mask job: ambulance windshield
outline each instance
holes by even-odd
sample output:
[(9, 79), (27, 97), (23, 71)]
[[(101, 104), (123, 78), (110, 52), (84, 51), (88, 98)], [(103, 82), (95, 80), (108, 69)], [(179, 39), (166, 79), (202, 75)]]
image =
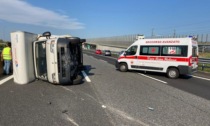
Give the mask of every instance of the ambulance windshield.
[(37, 77), (41, 79), (47, 80), (47, 73), (46, 58), (46, 41), (38, 41), (40, 42), (36, 42), (35, 45), (35, 53), (34, 51), (35, 55), (35, 60), (36, 60), (35, 62), (36, 68), (35, 70), (37, 74)]

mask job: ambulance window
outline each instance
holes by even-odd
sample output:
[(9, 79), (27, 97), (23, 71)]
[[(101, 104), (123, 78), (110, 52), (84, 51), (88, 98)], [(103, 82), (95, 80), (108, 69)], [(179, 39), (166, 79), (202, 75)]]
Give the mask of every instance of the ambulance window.
[(143, 47), (142, 49), (142, 53), (147, 54), (148, 52), (148, 47)]
[(149, 54), (159, 54), (159, 47), (149, 47)]
[(126, 52), (126, 55), (135, 55), (137, 50), (137, 47), (139, 46), (134, 46), (130, 47)]
[(161, 55), (164, 56), (178, 56), (187, 57), (187, 46), (162, 46), (162, 51)]
[(160, 47), (158, 46), (141, 46), (140, 55), (157, 55), (161, 54), (159, 53), (160, 51)]

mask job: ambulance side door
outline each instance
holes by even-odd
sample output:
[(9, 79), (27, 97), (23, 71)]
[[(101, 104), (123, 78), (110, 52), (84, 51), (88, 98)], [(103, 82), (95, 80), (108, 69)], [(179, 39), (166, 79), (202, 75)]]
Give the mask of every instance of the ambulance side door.
[(141, 45), (140, 48), (138, 59), (137, 65), (140, 70), (153, 71), (162, 71), (163, 69), (162, 62), (162, 58), (160, 57), (160, 53), (161, 47), (156, 45), (152, 46), (154, 45)]

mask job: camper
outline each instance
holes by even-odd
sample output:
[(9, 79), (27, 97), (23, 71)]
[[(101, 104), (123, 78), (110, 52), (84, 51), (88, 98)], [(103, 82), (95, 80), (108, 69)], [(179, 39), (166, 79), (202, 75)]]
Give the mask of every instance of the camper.
[(121, 72), (125, 72), (129, 70), (133, 70), (148, 71), (166, 73), (169, 78), (178, 78), (180, 74), (181, 75), (191, 74), (197, 71), (198, 65), (198, 44), (195, 37), (188, 37), (184, 38), (167, 38), (139, 39), (132, 44), (132, 45), (128, 47), (126, 51), (119, 56), (116, 62), (116, 68), (120, 70)]
[(14, 82), (21, 84), (26, 84), (38, 79), (44, 80), (54, 84), (76, 84), (80, 83), (82, 78), (80, 74), (83, 67), (82, 47), (82, 43), (85, 42), (85, 39), (81, 39), (77, 37), (73, 37), (68, 35), (64, 35), (60, 36), (53, 35), (52, 36), (50, 32), (46, 32), (41, 35), (36, 34), (22, 31), (11, 32), (11, 39), (13, 46), (12, 45), (13, 57), (13, 68)]
[(51, 37), (51, 33), (47, 32), (40, 37), (46, 37), (45, 39), (41, 39), (33, 42), (34, 58), (35, 74), (36, 78), (42, 79), (43, 80), (47, 80), (52, 83), (57, 84), (66, 84), (71, 83), (75, 84), (79, 82), (81, 80), (81, 76), (79, 74), (83, 66), (82, 49), (82, 43), (86, 41), (77, 37), (61, 36), (55, 37), (57, 36)]

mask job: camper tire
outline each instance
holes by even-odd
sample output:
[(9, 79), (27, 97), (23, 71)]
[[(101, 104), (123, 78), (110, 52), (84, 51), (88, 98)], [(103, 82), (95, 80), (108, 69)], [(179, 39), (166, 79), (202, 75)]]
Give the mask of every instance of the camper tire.
[(80, 75), (76, 75), (78, 76), (74, 79), (72, 84), (74, 85), (81, 84), (82, 80), (82, 76)]
[(170, 78), (175, 79), (179, 77), (179, 72), (177, 68), (169, 68), (167, 71), (167, 76)]
[(80, 40), (80, 38), (76, 37), (70, 37), (69, 39), (71, 44), (77, 44), (81, 43)]
[(122, 72), (126, 72), (128, 69), (128, 67), (126, 63), (120, 63), (119, 66), (119, 70)]

